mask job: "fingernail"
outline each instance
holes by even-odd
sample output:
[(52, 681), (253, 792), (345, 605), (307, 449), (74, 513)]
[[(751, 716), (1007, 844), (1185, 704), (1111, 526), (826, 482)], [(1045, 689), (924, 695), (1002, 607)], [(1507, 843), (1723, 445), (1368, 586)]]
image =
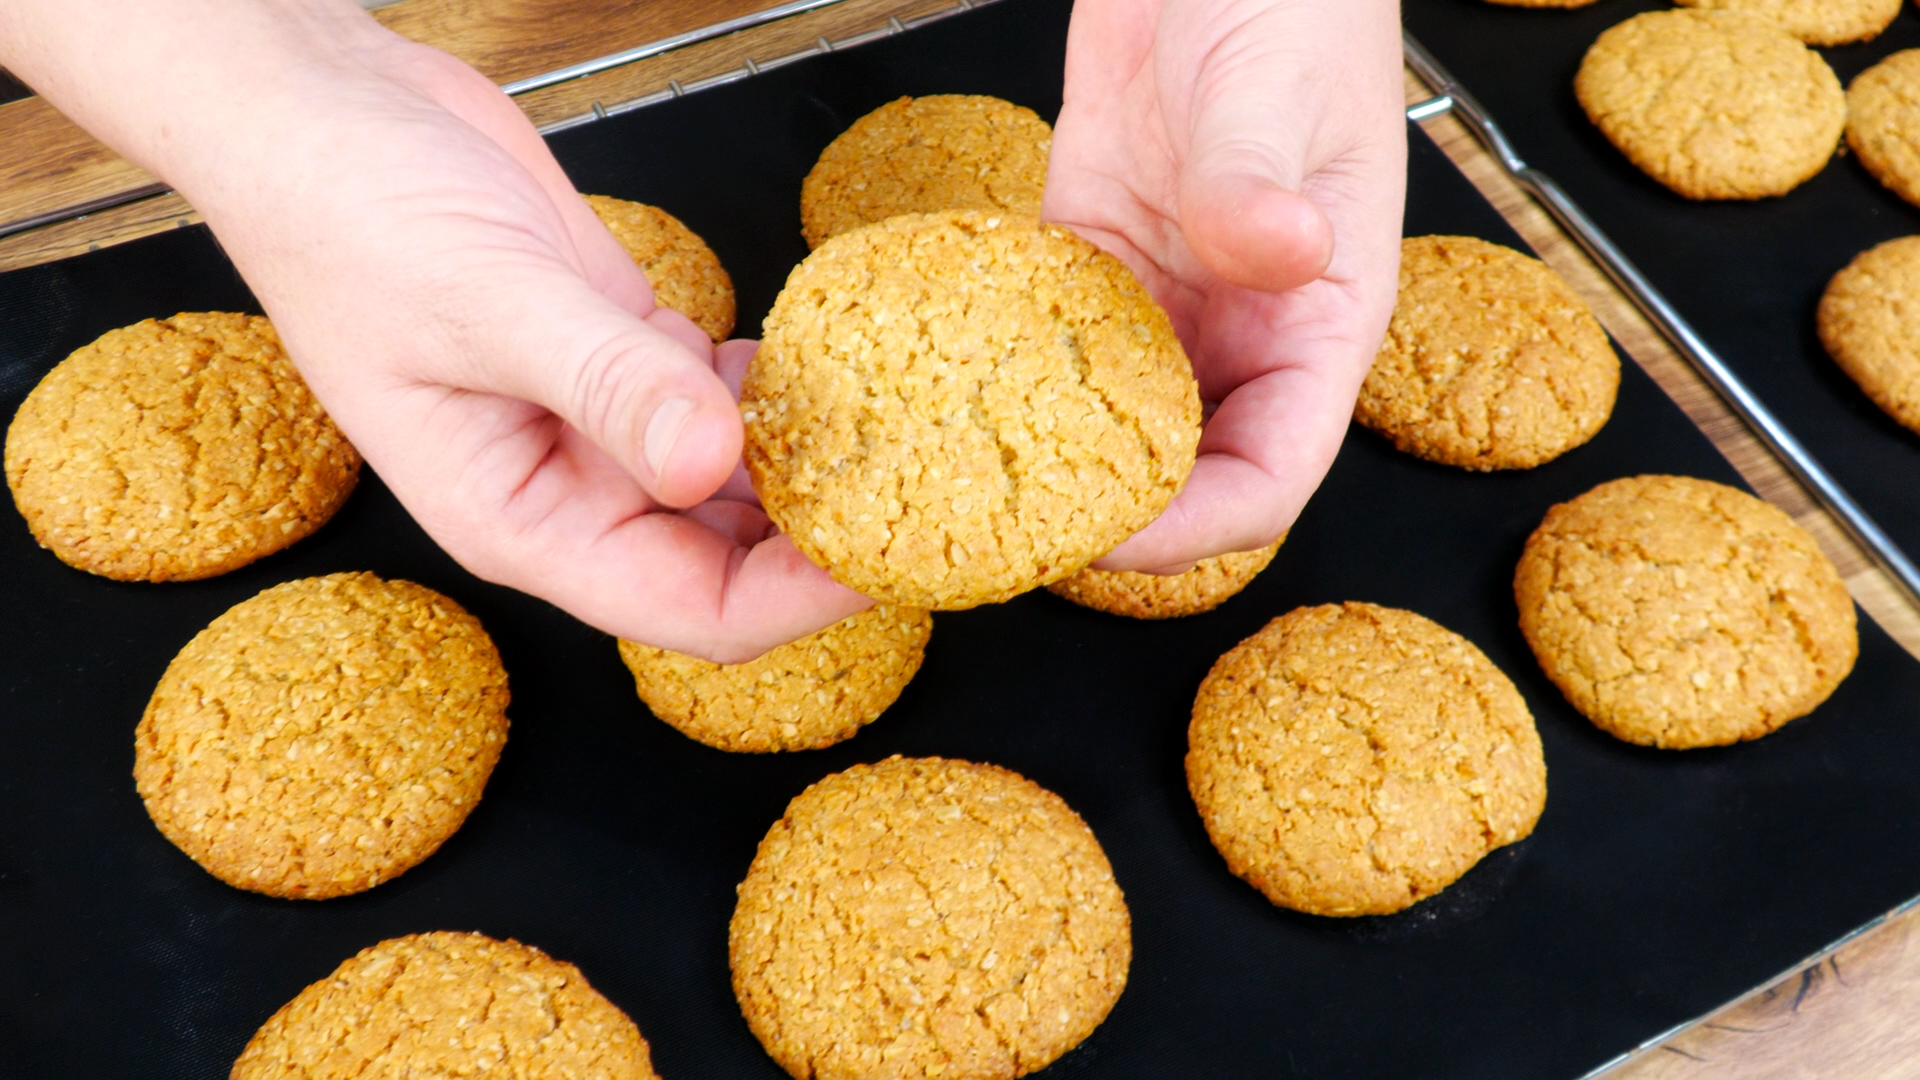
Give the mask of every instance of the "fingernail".
[(691, 399), (676, 397), (663, 402), (656, 408), (649, 421), (645, 433), (643, 450), (646, 461), (656, 480), (664, 475), (667, 464), (688, 421), (696, 410), (696, 405)]

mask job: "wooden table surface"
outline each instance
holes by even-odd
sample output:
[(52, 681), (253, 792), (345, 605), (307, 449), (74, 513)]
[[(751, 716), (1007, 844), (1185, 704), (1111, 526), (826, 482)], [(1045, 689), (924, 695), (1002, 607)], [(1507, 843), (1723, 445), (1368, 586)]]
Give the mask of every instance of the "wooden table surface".
[[(1898, 912), (1841, 947), (1604, 1071), (1607, 1080), (1698, 1080), (1827, 1077), (1876, 1080), (1920, 1074), (1920, 917)], [(1909, 651), (1920, 657), (1920, 611), (1913, 608), (1613, 285), (1473, 140), (1459, 122), (1445, 115), (1424, 124), (1425, 130), (1529, 243), (1593, 305), (1606, 328), (1715, 443), (1755, 489), (1812, 530), (1839, 566), (1858, 602)], [(155, 194), (73, 219), (74, 208), (152, 189), (157, 181), (100, 146), (38, 99), (0, 106), (0, 270), (36, 264), (199, 221), (191, 207), (173, 194)], [(451, 51), (503, 85), (772, 8), (766, 0), (403, 0), (374, 12), (376, 18), (400, 33)], [(548, 128), (591, 118), (596, 111), (692, 89), (825, 48), (847, 47), (971, 5), (974, 0), (842, 0), (826, 7), (515, 97), (535, 123)], [(1431, 94), (1409, 73), (1408, 100), (1421, 101)], [(47, 216), (59, 219), (24, 231), (9, 226)]]

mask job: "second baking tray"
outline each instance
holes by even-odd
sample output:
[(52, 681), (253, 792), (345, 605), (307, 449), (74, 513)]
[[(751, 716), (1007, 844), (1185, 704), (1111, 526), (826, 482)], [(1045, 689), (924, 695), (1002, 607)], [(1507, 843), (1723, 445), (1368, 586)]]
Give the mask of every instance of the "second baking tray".
[[(1920, 212), (1885, 189), (1845, 152), (1810, 182), (1780, 198), (1753, 201), (1694, 202), (1684, 199), (1639, 172), (1589, 122), (1573, 94), (1573, 78), (1588, 47), (1602, 31), (1640, 12), (1671, 7), (1651, 0), (1608, 0), (1570, 12), (1504, 7), (1481, 0), (1405, 0), (1405, 26), (1487, 110), (1525, 162), (1552, 177), (1595, 222), (1760, 401), (1912, 561), (1920, 555), (1920, 440), (1879, 410), (1826, 355), (1815, 334), (1815, 307), (1827, 281), (1853, 257), (1881, 241), (1920, 231)], [(1844, 83), (1893, 51), (1920, 46), (1920, 12), (1904, 4), (1889, 30), (1874, 42), (1819, 50)]]
[[(265, 1017), (360, 948), (394, 935), (452, 928), (520, 939), (571, 962), (639, 1023), (667, 1080), (780, 1077), (744, 1025), (729, 989), (725, 934), (736, 882), (787, 800), (825, 773), (892, 754), (945, 755), (1004, 764), (1058, 792), (1086, 818), (1108, 851), (1135, 920), (1131, 983), (1108, 1022), (1045, 1077), (1572, 1077), (1770, 977), (1920, 889), (1919, 666), (1868, 622), (1858, 669), (1821, 711), (1756, 744), (1673, 755), (1616, 743), (1575, 714), (1539, 672), (1516, 628), (1509, 581), (1523, 541), (1549, 507), (1612, 477), (1657, 470), (1737, 482), (1731, 468), (1631, 363), (1614, 419), (1591, 444), (1535, 471), (1482, 476), (1423, 463), (1356, 431), (1268, 573), (1216, 613), (1168, 623), (1136, 623), (1078, 609), (1045, 593), (937, 619), (926, 666), (893, 709), (846, 744), (809, 754), (737, 757), (697, 746), (644, 712), (609, 639), (540, 602), (475, 580), (434, 548), (371, 476), (334, 522), (290, 550), (222, 579), (164, 586), (118, 584), (71, 571), (37, 548), (10, 507), (0, 522), (0, 972), (0, 1076), (219, 1077)], [(131, 781), (133, 726), (171, 655), (220, 611), (274, 582), (339, 570), (370, 570), (440, 588), (478, 615), (498, 641), (513, 684), (512, 734), (484, 799), (460, 833), (418, 868), (363, 895), (315, 903), (269, 900), (222, 886), (165, 842), (146, 817)], [(1353, 599), (1411, 608), (1469, 637), (1515, 680), (1537, 717), (1549, 762), (1549, 804), (1533, 838), (1497, 853), (1440, 897), (1394, 917), (1329, 921), (1278, 910), (1224, 868), (1186, 794), (1182, 763), (1191, 696), (1214, 658), (1293, 606)], [(902, 93), (993, 92), (1053, 114), (1067, 8), (1056, 0), (1007, 1), (912, 33), (564, 133), (553, 146), (582, 189), (661, 203), (711, 239), (740, 284), (744, 327), (753, 326), (804, 247), (798, 235), (797, 185), (823, 144), (860, 114)], [(251, 307), (253, 301), (204, 231), (195, 228), (0, 278), (0, 415), (11, 415), (36, 375), (107, 328), (184, 309)], [(1416, 130), (1407, 229), (1519, 241)]]

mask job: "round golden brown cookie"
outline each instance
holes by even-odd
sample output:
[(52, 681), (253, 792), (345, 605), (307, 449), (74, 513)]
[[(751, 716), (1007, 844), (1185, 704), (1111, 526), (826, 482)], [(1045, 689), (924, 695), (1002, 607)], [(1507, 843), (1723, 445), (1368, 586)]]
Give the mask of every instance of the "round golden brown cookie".
[(117, 580), (189, 580), (220, 575), (287, 547), (326, 523), (357, 483), (361, 459), (312, 396), (266, 318), (229, 313), (185, 313), (109, 331), (58, 364), (29, 395), (8, 428), (3, 466), (13, 497), (37, 541), (72, 566)]
[(134, 777), (149, 814), (166, 837), (217, 878), (237, 887), (280, 897), (320, 899), (364, 891), (417, 865), (456, 831), (476, 804), (506, 739), (508, 687), (496, 650), (478, 621), (444, 596), (416, 584), (352, 573), (292, 581), (266, 590), (221, 615), (187, 644), (166, 669), (137, 728)]
[(1870, 40), (1885, 30), (1899, 12), (1903, 0), (1675, 0), (1680, 6), (1704, 10), (1730, 11), (1766, 18), (1809, 45), (1830, 46)]
[(1164, 619), (1209, 612), (1243, 590), (1273, 560), (1285, 538), (1255, 551), (1231, 553), (1201, 560), (1185, 573), (1166, 575), (1125, 571), (1102, 571), (1087, 569), (1047, 587), (1050, 591), (1084, 607), (1138, 619)]
[(1772, 505), (1730, 487), (1688, 477), (1640, 476), (1609, 482), (1551, 510), (1527, 543), (1514, 580), (1522, 630), (1544, 670), (1579, 710), (1601, 728), (1626, 741), (1672, 749), (1720, 745), (1760, 737), (1819, 706), (1850, 671), (1858, 652), (1854, 608), (1840, 576), (1808, 533)]
[(1846, 122), (1847, 102), (1837, 78), (1820, 56), (1770, 20), (1734, 12), (1667, 10), (1639, 14), (1603, 32), (1585, 56), (1575, 80), (1576, 95), (1592, 121), (1638, 168), (1679, 194), (1691, 199), (1754, 199), (1783, 194), (1820, 172), (1833, 155)]
[(1589, 441), (1609, 419), (1620, 383), (1619, 361), (1604, 332), (1583, 301), (1544, 263), (1511, 249), (1471, 237), (1423, 236), (1403, 240), (1399, 295), (1387, 335), (1356, 400), (1355, 419), (1406, 452), (1429, 461), (1483, 471), (1535, 467)]
[(1038, 218), (1048, 165), (1052, 128), (1033, 111), (990, 96), (935, 95), (898, 99), (864, 116), (828, 145), (802, 184), (801, 208), (803, 231), (810, 247), (817, 247), (834, 234), (901, 214), (971, 209)]
[(1123, 264), (1061, 227), (973, 212), (902, 216), (835, 237), (796, 267), (775, 303), (743, 386), (747, 468), (767, 512), (803, 553), (843, 583), (884, 603), (949, 610), (998, 601), (1073, 574), (1158, 517), (1194, 464), (1202, 416), (1192, 372), (1167, 317)]
[(730, 752), (767, 752), (821, 748), (845, 740), (890, 707), (919, 669), (932, 628), (932, 617), (925, 610), (879, 605), (745, 663), (726, 665), (625, 640), (619, 642), (619, 653), (634, 677), (638, 694), (657, 717), (700, 743)]
[(1059, 797), (1005, 769), (950, 760), (893, 758), (826, 777), (795, 798), (763, 840), (742, 885), (729, 932), (735, 993), (750, 1027), (779, 1065), (805, 1080), (897, 1080), (936, 1076), (946, 1080), (1007, 1080), (1045, 1067), (1088, 1036), (1105, 1018), (1125, 987), (1131, 952), (1130, 917), (1104, 853), (1089, 828)]
[(1545, 806), (1546, 776), (1541, 743), (1527, 706), (1509, 679), (1470, 642), (1420, 615), (1360, 602), (1298, 609), (1277, 619), (1220, 658), (1195, 698), (1186, 765), (1190, 789), (1210, 836), (1232, 870), (1280, 906), (1319, 915), (1351, 916), (1394, 913), (1450, 885), (1493, 849), (1527, 837)]
[(706, 242), (671, 214), (655, 206), (598, 195), (586, 195), (585, 200), (642, 271), (654, 289), (657, 304), (687, 316), (716, 343), (726, 340), (735, 326), (736, 298), (731, 278)]
[(1858, 256), (1832, 279), (1820, 301), (1817, 316), (1818, 335), (1829, 354), (1878, 406), (1910, 430), (1920, 433), (1920, 235), (1889, 240)]
[(230, 1080), (369, 1080), (405, 1077), (495, 1077), (501, 1080), (546, 1080), (565, 1076), (603, 1080), (654, 1080), (648, 1046), (629, 1017), (590, 986), (577, 968), (527, 946), (471, 933), (435, 932), (388, 940), (367, 948), (297, 995), (258, 1030), (232, 1067)]
[(1847, 90), (1847, 142), (1862, 164), (1881, 183), (1912, 204), (1920, 205), (1920, 48), (1896, 52), (1856, 76)]

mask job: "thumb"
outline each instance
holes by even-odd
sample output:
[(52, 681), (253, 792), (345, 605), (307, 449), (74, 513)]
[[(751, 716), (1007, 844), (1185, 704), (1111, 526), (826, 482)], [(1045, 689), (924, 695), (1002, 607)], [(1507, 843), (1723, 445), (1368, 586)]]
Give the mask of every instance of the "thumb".
[(1223, 145), (1197, 146), (1180, 179), (1178, 196), (1181, 227), (1187, 243), (1209, 270), (1232, 285), (1272, 293), (1287, 291), (1317, 279), (1326, 271), (1333, 258), (1334, 232), (1330, 220), (1312, 201), (1287, 186), (1265, 155)]
[(680, 315), (662, 308), (641, 319), (569, 274), (556, 273), (514, 292), (513, 317), (495, 320), (490, 342), (474, 356), (473, 378), (450, 380), (466, 387), (530, 401), (557, 415), (629, 472), (652, 499), (669, 507), (688, 507), (705, 500), (725, 482), (742, 455), (743, 431), (737, 404), (712, 367), (711, 344)]

